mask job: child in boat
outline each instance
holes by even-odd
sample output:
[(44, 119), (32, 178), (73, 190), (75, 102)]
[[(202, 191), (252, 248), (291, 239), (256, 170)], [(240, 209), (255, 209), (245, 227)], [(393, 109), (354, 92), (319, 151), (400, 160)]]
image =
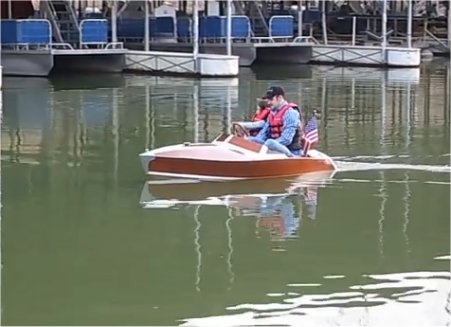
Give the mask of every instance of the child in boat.
[(257, 135), (260, 130), (263, 126), (271, 110), (269, 105), (266, 99), (264, 97), (258, 104), (256, 111), (251, 121), (249, 122), (236, 122), (236, 124), (240, 125), (242, 128), (248, 130), (250, 135), (253, 136)]

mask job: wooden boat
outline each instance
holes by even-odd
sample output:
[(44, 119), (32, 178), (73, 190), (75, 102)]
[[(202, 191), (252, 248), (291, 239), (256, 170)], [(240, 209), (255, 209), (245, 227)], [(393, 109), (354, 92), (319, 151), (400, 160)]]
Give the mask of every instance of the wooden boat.
[(141, 153), (140, 158), (144, 171), (151, 175), (193, 178), (212, 180), (253, 179), (262, 178), (274, 178), (286, 176), (292, 176), (315, 171), (336, 171), (336, 166), (332, 159), (320, 151), (312, 149), (306, 157), (289, 157), (284, 154), (269, 150), (266, 146), (257, 144), (235, 135), (222, 134), (210, 143), (192, 143), (186, 142), (182, 144), (167, 146)]

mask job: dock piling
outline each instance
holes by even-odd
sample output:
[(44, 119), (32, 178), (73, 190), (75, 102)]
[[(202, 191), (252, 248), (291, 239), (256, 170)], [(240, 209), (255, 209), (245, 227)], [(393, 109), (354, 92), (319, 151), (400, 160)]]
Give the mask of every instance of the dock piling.
[(150, 50), (149, 41), (149, 0), (145, 0), (145, 5), (144, 9), (145, 13), (144, 32), (144, 47), (146, 52), (148, 52)]
[(408, 10), (407, 29), (407, 47), (410, 48), (412, 47), (412, 12), (413, 8), (412, 7), (412, 0), (408, 0)]
[(386, 63), (387, 56), (386, 56), (387, 36), (387, 0), (383, 0), (382, 19), (382, 50), (383, 62)]
[(328, 44), (327, 27), (326, 9), (326, 0), (323, 0), (322, 5), (322, 23), (323, 41), (326, 46)]
[(448, 44), (448, 48), (450, 51), (451, 53), (451, 4), (449, 5), (448, 6), (448, 21), (447, 26)]
[(112, 41), (113, 43), (117, 43), (117, 1), (112, 1), (111, 10), (111, 25)]
[(198, 70), (198, 63), (197, 65), (199, 50), (199, 24), (198, 7), (198, 3), (197, 1), (193, 1), (193, 30), (192, 32), (193, 36), (193, 56), (195, 69), (196, 73)]
[(232, 0), (227, 0), (227, 13), (226, 20), (227, 26), (226, 39), (227, 55), (230, 56), (232, 55), (232, 44), (231, 42), (232, 22), (231, 18), (232, 14)]
[(298, 37), (302, 37), (303, 35), (303, 15), (302, 0), (299, 0), (298, 3), (299, 10), (298, 11)]

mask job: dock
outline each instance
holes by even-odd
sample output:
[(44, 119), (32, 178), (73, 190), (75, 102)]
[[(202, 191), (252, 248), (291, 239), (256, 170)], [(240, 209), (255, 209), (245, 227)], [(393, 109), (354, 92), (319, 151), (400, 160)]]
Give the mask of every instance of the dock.
[[(422, 52), (431, 48), (433, 43), (445, 52), (450, 50), (446, 40), (435, 38), (434, 34), (425, 27), (421, 35), (418, 35), (418, 26), (413, 24), (412, 8), (408, 9), (410, 14), (398, 16), (392, 13), (388, 16), (387, 1), (381, 1), (385, 9), (380, 16), (362, 14), (342, 17), (334, 13), (327, 19), (328, 8), (302, 8), (297, 18), (292, 12), (280, 10), (269, 14), (263, 7), (244, 1), (233, 1), (234, 7), (230, 16), (228, 11), (212, 11), (201, 17), (194, 17), (197, 11), (193, 11), (192, 16), (180, 16), (175, 7), (165, 6), (166, 16), (145, 18), (125, 18), (118, 21), (119, 38), (127, 48), (138, 50), (146, 49), (156, 51), (183, 52), (193, 52), (196, 45), (202, 53), (215, 54), (227, 54), (227, 48), (231, 48), (231, 54), (239, 56), (241, 68), (261, 63), (288, 64), (323, 64), (371, 66), (382, 67), (418, 67), (421, 62)], [(331, 19), (339, 21), (345, 19), (350, 32), (340, 40), (336, 34), (328, 33), (328, 23)], [(313, 26), (322, 25), (322, 31), (319, 35), (313, 31)], [(425, 18), (415, 17), (415, 23), (423, 22)], [(403, 29), (403, 33), (394, 32), (398, 27)], [(146, 32), (146, 24), (152, 28)], [(245, 7), (251, 7), (246, 12)], [(229, 23), (231, 31), (228, 30)]]
[(232, 56), (209, 54), (200, 54), (196, 57), (189, 53), (154, 51), (133, 51), (129, 50), (126, 54), (126, 58), (125, 71), (140, 72), (145, 72), (159, 74), (196, 76), (209, 77), (233, 77), (238, 75), (239, 71), (239, 56)]
[[(276, 5), (270, 1), (179, 1), (141, 1), (109, 2), (106, 7), (86, 9), (86, 2), (63, 0), (33, 1), (6, 0), (2, 2), (1, 39), (3, 74), (14, 76), (42, 76), (69, 71), (76, 72), (119, 73), (127, 71), (155, 74), (208, 77), (229, 77), (238, 75), (239, 67), (247, 67), (258, 64), (324, 64), (341, 66), (390, 67), (406, 68), (419, 67), (423, 55), (430, 53), (449, 56), (451, 41), (450, 25), (451, 17), (449, 8), (447, 21), (442, 19), (440, 28), (430, 29), (428, 21), (413, 12), (413, 1), (406, 1), (407, 7), (402, 9), (404, 14), (394, 13), (387, 0), (378, 2), (377, 14), (367, 14), (357, 5), (357, 1), (350, 1), (349, 7), (355, 12), (349, 14), (334, 10), (336, 3), (332, 1), (321, 1), (314, 4), (310, 1), (298, 1), (296, 6), (283, 1)], [(27, 2), (35, 5), (33, 12), (24, 12)], [(443, 37), (443, 28), (447, 29), (447, 38)]]
[[(209, 54), (192, 54), (168, 52), (142, 51), (136, 51), (125, 49), (123, 43), (117, 41), (117, 31), (116, 16), (111, 19), (82, 17), (75, 11), (74, 2), (62, 0), (41, 1), (38, 14), (48, 18), (7, 19), (1, 18), (1, 57), (3, 69), (2, 73), (6, 76), (36, 76), (43, 77), (58, 73), (73, 72), (118, 73), (126, 71), (140, 71), (140, 72), (188, 76), (213, 77), (229, 77), (238, 75), (238, 57), (233, 55)], [(11, 1), (7, 2), (19, 7), (27, 1)], [(117, 3), (113, 1), (113, 17), (117, 11)], [(8, 7), (8, 15), (12, 17), (13, 9)]]
[(417, 48), (409, 48), (370, 46), (355, 46), (351, 47), (344, 45), (326, 45), (316, 44), (313, 48), (311, 63), (332, 64), (354, 66), (397, 67), (419, 67), (421, 60), (421, 49)]

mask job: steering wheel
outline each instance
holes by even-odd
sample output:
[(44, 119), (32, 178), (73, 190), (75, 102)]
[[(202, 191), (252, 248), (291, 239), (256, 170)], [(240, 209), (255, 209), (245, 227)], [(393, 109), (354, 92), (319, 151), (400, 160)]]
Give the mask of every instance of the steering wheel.
[(233, 123), (232, 126), (232, 131), (233, 135), (237, 136), (238, 137), (245, 137), (249, 136), (249, 132), (239, 124), (237, 123)]

